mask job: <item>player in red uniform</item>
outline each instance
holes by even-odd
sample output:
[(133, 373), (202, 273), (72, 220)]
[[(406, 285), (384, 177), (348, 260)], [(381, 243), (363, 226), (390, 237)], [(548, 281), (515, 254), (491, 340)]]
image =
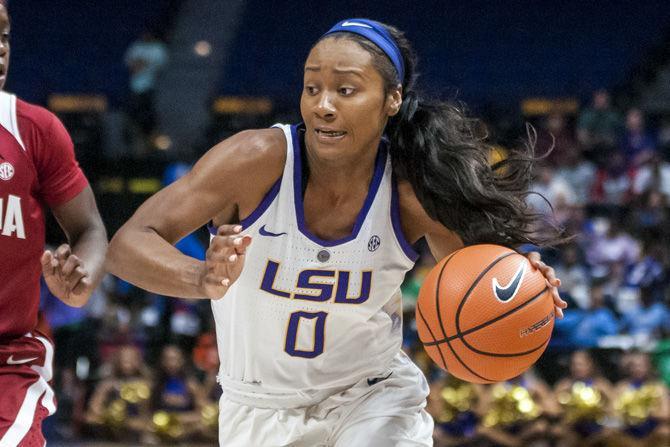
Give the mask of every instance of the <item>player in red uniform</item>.
[[(40, 429), (42, 420), (55, 411), (53, 392), (48, 383), (52, 377), (51, 367), (54, 350), (49, 338), (37, 331), (40, 274), (43, 274), (50, 291), (65, 303), (74, 306), (84, 306), (102, 275), (107, 242), (105, 229), (98, 212), (92, 191), (74, 156), (73, 143), (60, 121), (49, 111), (20, 100), (13, 95), (0, 91), (0, 447), (42, 447), (46, 443)], [(70, 241), (53, 252), (44, 250), (45, 240), (44, 207), (49, 207)], [(0, 5), (0, 89), (4, 87), (9, 60), (9, 18), (4, 1)]]

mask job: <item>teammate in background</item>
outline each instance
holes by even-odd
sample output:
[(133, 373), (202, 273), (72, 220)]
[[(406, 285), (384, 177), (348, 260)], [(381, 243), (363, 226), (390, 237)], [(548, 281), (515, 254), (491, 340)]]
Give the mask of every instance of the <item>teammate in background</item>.
[[(54, 394), (48, 383), (52, 378), (53, 345), (46, 335), (37, 332), (41, 273), (51, 292), (65, 303), (74, 306), (84, 306), (102, 276), (107, 243), (106, 232), (98, 212), (93, 193), (75, 159), (72, 141), (64, 127), (54, 115), (41, 107), (29, 104), (0, 90), (0, 392), (0, 446), (42, 447), (45, 443), (41, 430), (42, 420), (55, 411)], [(10, 22), (5, 2), (0, 2), (0, 87), (4, 87), (10, 56)], [(45, 230), (44, 207), (49, 207), (68, 238), (68, 242), (54, 251), (45, 250)]]
[[(476, 136), (477, 123), (452, 104), (422, 100), (415, 91), (415, 56), (403, 33), (392, 27), (362, 18), (340, 21), (315, 44), (305, 62), (301, 109), (304, 124), (241, 132), (219, 144), (202, 157), (189, 174), (150, 198), (118, 232), (111, 244), (108, 265), (111, 272), (143, 288), (163, 295), (212, 299), (221, 362), (220, 445), (318, 445), (353, 446), (432, 445), (433, 421), (424, 409), (429, 387), (422, 373), (401, 350), (402, 327), (400, 283), (417, 258), (411, 244), (425, 237), (437, 260), (468, 243), (487, 242), (514, 246), (537, 240), (529, 228), (538, 221), (524, 202), (532, 161), (531, 147), (492, 167), (488, 164), (489, 146)], [(215, 225), (205, 263), (182, 255), (172, 244), (209, 221)], [(554, 293), (558, 316), (565, 304), (558, 296), (555, 273), (533, 253), (530, 260), (544, 273)]]

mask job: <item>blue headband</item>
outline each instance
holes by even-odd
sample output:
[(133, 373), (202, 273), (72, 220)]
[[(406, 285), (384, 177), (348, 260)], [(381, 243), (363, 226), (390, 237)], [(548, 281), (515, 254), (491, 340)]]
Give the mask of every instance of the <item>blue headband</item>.
[(383, 51), (389, 58), (393, 64), (399, 76), (401, 84), (404, 79), (404, 66), (402, 54), (395, 40), (383, 26), (377, 22), (367, 19), (356, 19), (347, 19), (339, 22), (323, 35), (322, 37), (338, 32), (347, 32), (360, 35), (371, 41)]

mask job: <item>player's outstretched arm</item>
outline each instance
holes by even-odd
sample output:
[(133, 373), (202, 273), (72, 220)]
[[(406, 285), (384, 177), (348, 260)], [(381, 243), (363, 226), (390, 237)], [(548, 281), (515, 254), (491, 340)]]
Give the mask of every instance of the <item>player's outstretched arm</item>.
[(41, 257), (42, 270), (46, 283), (52, 293), (66, 304), (77, 307), (84, 306), (99, 283), (104, 272), (104, 262), (107, 249), (107, 234), (96, 205), (94, 195), (91, 189), (88, 185), (83, 191), (67, 202), (52, 209), (54, 215), (68, 238), (68, 244), (64, 244), (54, 251), (46, 250)]
[(244, 131), (220, 143), (205, 154), (189, 173), (148, 199), (116, 234), (110, 244), (107, 267), (110, 272), (146, 290), (163, 295), (188, 298), (220, 298), (239, 275), (244, 261), (244, 252), (252, 240), (238, 237), (240, 226), (222, 225), (210, 245), (205, 263), (184, 255), (173, 246), (176, 242), (222, 213), (234, 215), (253, 210), (283, 171), (285, 160), (285, 145), (282, 131), (278, 129)]

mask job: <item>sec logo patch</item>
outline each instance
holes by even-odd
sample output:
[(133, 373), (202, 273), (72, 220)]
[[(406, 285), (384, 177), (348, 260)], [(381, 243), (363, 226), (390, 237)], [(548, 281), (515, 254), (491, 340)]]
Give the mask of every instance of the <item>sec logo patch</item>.
[(377, 235), (373, 235), (370, 239), (368, 243), (368, 249), (371, 253), (372, 252), (376, 251), (379, 247), (381, 243), (380, 239)]
[(10, 180), (13, 176), (15, 171), (13, 165), (12, 165), (8, 162), (4, 162), (0, 164), (0, 179), (6, 181)]

